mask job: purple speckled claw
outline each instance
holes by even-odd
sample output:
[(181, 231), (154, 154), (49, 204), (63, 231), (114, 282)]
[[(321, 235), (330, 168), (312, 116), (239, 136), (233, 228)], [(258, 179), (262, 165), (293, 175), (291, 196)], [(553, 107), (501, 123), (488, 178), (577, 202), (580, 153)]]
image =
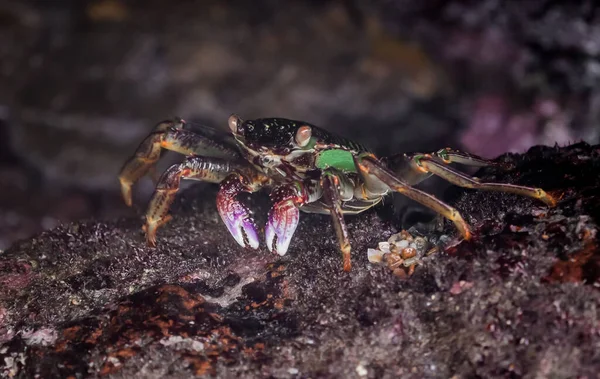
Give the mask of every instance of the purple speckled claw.
[(227, 211), (226, 213), (219, 212), (222, 219), (231, 234), (238, 243), (243, 247), (249, 246), (254, 249), (259, 248), (259, 241), (256, 227), (253, 221), (249, 216), (248, 211), (245, 206), (233, 206), (231, 211)]
[(239, 192), (247, 190), (239, 175), (234, 174), (226, 178), (221, 184), (221, 189), (217, 196), (217, 208), (222, 220), (237, 243), (243, 247), (250, 247), (256, 250), (259, 246), (259, 240), (256, 226), (247, 207), (235, 198)]
[(295, 186), (284, 186), (274, 189), (271, 193), (271, 198), (274, 204), (269, 213), (265, 232), (266, 242), (269, 250), (282, 256), (286, 254), (291, 240), (299, 221), (299, 211), (298, 207), (306, 201), (306, 196), (299, 191)]

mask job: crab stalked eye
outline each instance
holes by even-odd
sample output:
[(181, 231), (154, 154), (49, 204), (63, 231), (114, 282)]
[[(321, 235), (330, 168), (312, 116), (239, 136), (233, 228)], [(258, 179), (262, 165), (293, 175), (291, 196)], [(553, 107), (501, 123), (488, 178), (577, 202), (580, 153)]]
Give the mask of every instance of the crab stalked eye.
[(238, 133), (238, 127), (242, 124), (242, 120), (236, 115), (234, 114), (229, 117), (228, 122), (230, 128), (233, 133)]
[(301, 126), (296, 133), (295, 139), (297, 144), (301, 147), (305, 147), (309, 142), (311, 138), (312, 132), (311, 127), (304, 125), (306, 126)]
[(177, 117), (173, 120), (173, 124), (172, 128), (176, 130), (184, 129), (186, 125), (186, 121), (184, 119)]

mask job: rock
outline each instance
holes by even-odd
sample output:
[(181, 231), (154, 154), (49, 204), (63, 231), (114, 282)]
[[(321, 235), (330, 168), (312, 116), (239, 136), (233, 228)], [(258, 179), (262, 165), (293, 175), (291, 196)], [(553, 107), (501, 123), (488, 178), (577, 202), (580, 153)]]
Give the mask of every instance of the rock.
[[(417, 377), (595, 377), (600, 369), (599, 355), (600, 257), (597, 228), (600, 217), (600, 147), (581, 143), (565, 147), (533, 147), (524, 155), (507, 154), (497, 159), (514, 166), (506, 171), (486, 167), (477, 173), (482, 179), (541, 186), (560, 199), (558, 206), (550, 210), (537, 201), (513, 195), (451, 188), (446, 195), (472, 225), (476, 235), (422, 261), (408, 280), (395, 277), (387, 268), (369, 264), (366, 251), (398, 231), (393, 221), (382, 216), (381, 208), (347, 219), (353, 247), (353, 272), (343, 273), (342, 262), (328, 217), (303, 214), (288, 254), (280, 258), (265, 251), (245, 251), (232, 240), (216, 215), (214, 187), (196, 186), (184, 191), (173, 208), (174, 220), (159, 231), (157, 248), (146, 248), (138, 217), (65, 224), (14, 246), (0, 255), (0, 373), (6, 377), (53, 377), (176, 378), (202, 374), (223, 377), (366, 377), (370, 378)], [(261, 194), (248, 198), (262, 224), (269, 204)], [(427, 233), (428, 237), (456, 236), (452, 224), (445, 222), (441, 231)]]

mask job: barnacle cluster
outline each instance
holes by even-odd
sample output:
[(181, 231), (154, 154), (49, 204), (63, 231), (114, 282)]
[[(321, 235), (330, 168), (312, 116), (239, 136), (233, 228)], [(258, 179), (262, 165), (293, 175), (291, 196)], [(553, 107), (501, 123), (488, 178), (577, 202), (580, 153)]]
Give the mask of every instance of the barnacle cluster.
[(431, 245), (426, 238), (419, 236), (415, 236), (404, 230), (394, 234), (385, 242), (380, 242), (377, 249), (369, 248), (367, 252), (368, 258), (371, 263), (382, 264), (388, 267), (397, 277), (406, 278), (413, 274), (416, 266), (424, 256), (432, 253), (436, 251), (436, 247), (430, 248)]

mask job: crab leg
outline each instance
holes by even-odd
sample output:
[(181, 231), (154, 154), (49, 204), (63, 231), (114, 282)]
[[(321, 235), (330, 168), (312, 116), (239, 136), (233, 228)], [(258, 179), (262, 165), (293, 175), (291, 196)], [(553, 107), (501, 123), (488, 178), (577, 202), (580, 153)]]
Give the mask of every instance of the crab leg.
[[(412, 158), (415, 163), (415, 169), (425, 173), (423, 174), (431, 173), (440, 177), (455, 185), (462, 187), (490, 191), (498, 191), (512, 193), (537, 199), (552, 207), (556, 205), (556, 200), (542, 189), (503, 183), (481, 182), (476, 178), (472, 178), (457, 170), (444, 164), (444, 163), (459, 162), (466, 156), (458, 156), (458, 160), (454, 152), (453, 155), (445, 155), (449, 159), (445, 160), (427, 154), (423, 155), (416, 155)], [(472, 161), (478, 165), (486, 161), (467, 160), (469, 165)]]
[(402, 178), (407, 184), (412, 186), (421, 182), (430, 177), (433, 173), (422, 169), (418, 164), (420, 158), (433, 155), (437, 157), (446, 164), (455, 163), (477, 167), (481, 167), (498, 164), (470, 154), (446, 148), (431, 154), (411, 153), (404, 153), (382, 158), (381, 160), (390, 170), (394, 172), (396, 176)]
[(309, 197), (305, 187), (300, 184), (296, 185), (292, 184), (277, 187), (269, 194), (274, 205), (269, 211), (267, 224), (265, 230), (265, 236), (267, 245), (270, 251), (278, 254), (282, 256), (286, 254), (292, 237), (297, 227), (299, 220), (299, 207), (306, 203)]
[(384, 165), (371, 155), (364, 155), (355, 158), (356, 165), (364, 176), (368, 177), (374, 176), (394, 191), (398, 192), (411, 199), (416, 201), (440, 214), (453, 222), (459, 231), (463, 236), (467, 240), (471, 238), (471, 232), (467, 224), (457, 210), (433, 196), (416, 188), (412, 187), (400, 179), (396, 177), (394, 173), (384, 166)]
[(170, 206), (174, 200), (179, 189), (181, 179), (189, 179), (198, 180), (215, 183), (219, 183), (223, 180), (233, 171), (240, 168), (235, 164), (219, 158), (193, 157), (189, 157), (182, 163), (171, 166), (160, 178), (149, 204), (146, 214), (146, 223), (144, 227), (146, 234), (148, 245), (152, 246), (156, 246), (156, 232), (159, 227), (170, 220), (168, 213)]
[(132, 203), (131, 186), (145, 175), (149, 173), (153, 173), (154, 166), (161, 156), (163, 149), (169, 150), (186, 155), (205, 155), (223, 158), (237, 157), (237, 152), (224, 144), (219, 143), (198, 133), (183, 129), (185, 125), (185, 121), (177, 118), (173, 120), (160, 122), (154, 129), (150, 135), (143, 140), (132, 157), (128, 159), (122, 168), (119, 177), (123, 199), (129, 207)]
[(471, 166), (478, 167), (482, 167), (494, 165), (500, 165), (495, 162), (490, 161), (482, 158), (475, 155), (464, 152), (458, 150), (454, 150), (450, 148), (445, 148), (433, 153), (437, 156), (447, 164), (452, 163), (456, 163)]
[(339, 243), (343, 258), (344, 271), (349, 272), (351, 269), (351, 246), (349, 240), (347, 227), (342, 213), (340, 191), (341, 187), (340, 180), (336, 175), (325, 172), (321, 180), (321, 185), (323, 188), (323, 195), (325, 202), (330, 208), (330, 213), (332, 217), (332, 222)]

